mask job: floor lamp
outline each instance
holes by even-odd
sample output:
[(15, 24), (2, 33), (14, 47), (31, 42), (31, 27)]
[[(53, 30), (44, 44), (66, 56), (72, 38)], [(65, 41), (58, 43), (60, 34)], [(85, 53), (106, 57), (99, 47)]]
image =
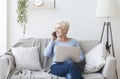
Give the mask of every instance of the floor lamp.
[[(108, 20), (106, 22), (104, 22), (101, 36), (100, 42), (102, 42), (105, 29), (106, 28), (107, 33), (106, 46), (105, 46), (107, 51), (110, 53), (111, 53), (110, 48), (112, 50), (112, 54), (115, 58), (114, 48), (113, 41), (112, 31), (111, 27), (111, 23), (112, 22), (108, 21), (109, 18), (111, 18), (118, 15), (117, 0), (98, 0), (97, 2), (96, 13), (96, 17), (105, 18), (107, 19)], [(116, 78), (118, 79), (117, 68), (116, 70)], [(112, 41), (109, 40), (110, 38), (111, 40)]]

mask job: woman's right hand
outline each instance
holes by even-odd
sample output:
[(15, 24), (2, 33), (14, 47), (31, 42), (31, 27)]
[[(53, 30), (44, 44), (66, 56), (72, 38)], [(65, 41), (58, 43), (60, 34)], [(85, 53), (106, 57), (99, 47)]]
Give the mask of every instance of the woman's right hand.
[(54, 40), (58, 39), (57, 38), (55, 30), (53, 33), (52, 31), (52, 39)]

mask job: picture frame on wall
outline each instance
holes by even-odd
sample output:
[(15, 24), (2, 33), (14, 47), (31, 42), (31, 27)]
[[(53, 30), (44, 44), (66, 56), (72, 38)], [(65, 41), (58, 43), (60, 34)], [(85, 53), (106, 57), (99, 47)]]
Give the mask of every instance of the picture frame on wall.
[(34, 0), (33, 3), (34, 8), (35, 7), (44, 8), (55, 8), (56, 1), (54, 0)]

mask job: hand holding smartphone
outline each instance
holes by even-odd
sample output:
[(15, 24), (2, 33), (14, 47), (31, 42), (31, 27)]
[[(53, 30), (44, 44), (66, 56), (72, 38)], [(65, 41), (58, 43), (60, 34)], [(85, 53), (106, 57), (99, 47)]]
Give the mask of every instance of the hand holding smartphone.
[(52, 34), (53, 38), (54, 41), (55, 39), (56, 41), (57, 37), (55, 30)]

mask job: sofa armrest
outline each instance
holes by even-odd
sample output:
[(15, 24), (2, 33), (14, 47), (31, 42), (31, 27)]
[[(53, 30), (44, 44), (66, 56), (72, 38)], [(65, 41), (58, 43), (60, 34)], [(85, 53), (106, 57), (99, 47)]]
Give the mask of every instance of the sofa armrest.
[(116, 60), (113, 56), (109, 55), (108, 55), (106, 59), (106, 63), (103, 69), (102, 73), (105, 78), (106, 79), (115, 79), (115, 75), (116, 65)]
[(14, 70), (14, 61), (12, 60), (14, 60), (12, 56), (10, 55), (2, 55), (4, 56), (0, 56), (0, 79), (8, 79), (8, 75), (9, 76), (11, 71)]

